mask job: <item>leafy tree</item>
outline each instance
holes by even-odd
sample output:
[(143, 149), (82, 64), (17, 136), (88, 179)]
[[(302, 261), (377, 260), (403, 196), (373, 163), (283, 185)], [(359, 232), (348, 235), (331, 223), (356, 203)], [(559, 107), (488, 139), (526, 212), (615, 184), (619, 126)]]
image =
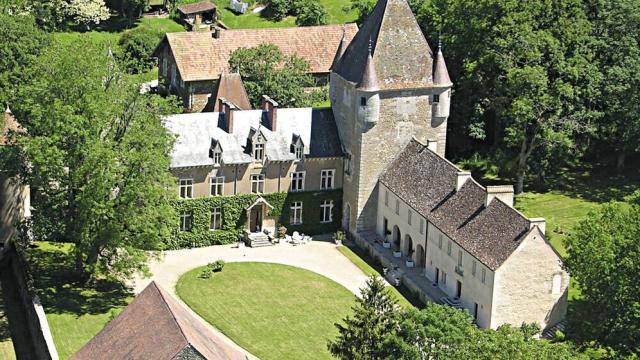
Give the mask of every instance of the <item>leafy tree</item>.
[(600, 210), (590, 213), (586, 219), (579, 223), (567, 240), (568, 256), (564, 263), (571, 275), (580, 285), (581, 293), (589, 316), (576, 319), (572, 327), (578, 327), (586, 340), (594, 339), (604, 345), (611, 346), (623, 354), (640, 354), (640, 284), (637, 277), (640, 272), (640, 216), (640, 203), (634, 202), (629, 204), (613, 202), (603, 206)]
[(28, 69), (32, 66), (43, 49), (47, 48), (50, 43), (50, 37), (36, 26), (34, 19), (29, 16), (0, 14), (0, 40), (0, 84), (0, 107), (13, 102), (17, 90), (32, 77), (32, 73)]
[(377, 2), (376, 0), (351, 0), (350, 4), (344, 7), (342, 11), (348, 12), (352, 10), (357, 10), (358, 16), (356, 22), (358, 26), (362, 26), (369, 15), (373, 10)]
[(297, 107), (310, 106), (315, 94), (307, 92), (304, 88), (314, 86), (314, 78), (308, 74), (309, 65), (306, 61), (294, 55), (289, 57), (283, 55), (277, 46), (270, 44), (262, 44), (253, 48), (241, 48), (232, 53), (229, 62), (232, 69), (238, 69), (242, 77), (251, 102), (254, 107), (260, 107), (262, 95), (268, 95), (276, 101), (283, 107)]
[(296, 11), (296, 24), (299, 26), (305, 26), (322, 25), (327, 24), (328, 19), (328, 15), (326, 10), (322, 4), (316, 0), (299, 0), (294, 3)]
[(117, 11), (122, 15), (128, 19), (129, 23), (131, 23), (142, 15), (142, 12), (149, 9), (149, 0), (107, 0), (106, 3), (108, 7)]
[(123, 52), (121, 59), (124, 65), (130, 73), (142, 73), (148, 71), (156, 65), (156, 61), (150, 57), (151, 53), (162, 38), (163, 34), (155, 30), (144, 27), (125, 32), (119, 39), (119, 45)]
[(372, 276), (367, 281), (366, 285), (361, 291), (361, 298), (357, 298), (353, 310), (353, 316), (348, 316), (343, 320), (344, 324), (335, 324), (339, 332), (338, 338), (328, 344), (329, 351), (335, 356), (341, 359), (381, 359), (384, 353), (383, 342), (386, 333), (393, 331), (398, 323), (396, 313), (398, 305), (385, 288), (385, 283), (380, 277)]
[(588, 10), (588, 15), (594, 28), (594, 34), (599, 41), (596, 47), (596, 56), (604, 77), (601, 88), (602, 96), (595, 99), (599, 109), (603, 112), (603, 116), (599, 122), (596, 137), (604, 141), (616, 154), (618, 170), (624, 168), (626, 155), (640, 151), (640, 142), (636, 139), (640, 138), (640, 31), (640, 2), (633, 0), (614, 0), (610, 1), (588, 0), (586, 2)]
[(284, 19), (290, 12), (292, 8), (292, 0), (271, 0), (268, 9), (268, 14), (271, 19), (275, 21), (280, 21)]
[(37, 239), (68, 241), (75, 244), (73, 253), (77, 271), (92, 280), (100, 273), (118, 277), (128, 277), (136, 270), (146, 270), (147, 250), (159, 249), (162, 241), (175, 229), (177, 222), (173, 208), (169, 205), (174, 181), (168, 170), (173, 138), (161, 124), (160, 115), (179, 111), (175, 100), (140, 94), (136, 85), (121, 75), (113, 58), (105, 56), (107, 50), (87, 40), (49, 47), (32, 69), (33, 81), (19, 90), (21, 102), (16, 104), (15, 113), (28, 133), (18, 138), (17, 170), (31, 186), (34, 208), (30, 230)]
[(66, 5), (66, 13), (80, 23), (85, 25), (87, 29), (93, 24), (97, 24), (110, 18), (110, 14), (109, 10), (106, 6), (104, 0), (70, 0)]

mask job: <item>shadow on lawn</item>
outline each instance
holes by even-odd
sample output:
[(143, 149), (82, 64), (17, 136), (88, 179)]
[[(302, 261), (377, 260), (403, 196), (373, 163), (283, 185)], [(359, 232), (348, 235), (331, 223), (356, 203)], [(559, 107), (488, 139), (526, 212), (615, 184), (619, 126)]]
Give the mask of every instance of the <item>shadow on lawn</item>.
[(127, 299), (133, 295), (123, 283), (112, 280), (100, 279), (92, 286), (85, 285), (73, 271), (72, 257), (63, 250), (44, 250), (36, 248), (30, 250), (30, 262), (36, 288), (39, 296), (48, 313), (70, 313), (79, 316), (85, 314), (103, 314), (116, 307), (127, 305)]

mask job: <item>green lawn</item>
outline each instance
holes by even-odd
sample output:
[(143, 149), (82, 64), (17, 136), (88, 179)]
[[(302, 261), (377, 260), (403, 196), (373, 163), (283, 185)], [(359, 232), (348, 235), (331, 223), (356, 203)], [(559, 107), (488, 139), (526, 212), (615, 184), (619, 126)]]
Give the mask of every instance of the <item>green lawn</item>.
[(42, 301), (57, 350), (61, 359), (66, 359), (76, 352), (94, 336), (131, 301), (132, 295), (121, 283), (99, 280), (95, 286), (89, 287), (84, 286), (78, 282), (72, 271), (72, 264), (67, 254), (71, 249), (71, 244), (58, 244), (43, 242), (37, 242), (37, 248), (29, 249), (29, 257), (37, 291)]
[(302, 359), (331, 359), (327, 349), (327, 341), (338, 335), (334, 324), (350, 313), (355, 297), (350, 291), (329, 279), (307, 270), (284, 265), (264, 263), (228, 263), (221, 272), (208, 279), (198, 278), (202, 268), (195, 269), (183, 275), (176, 286), (177, 293), (192, 309), (238, 344), (263, 360)]
[(2, 289), (0, 286), (0, 359), (7, 360), (15, 360), (16, 358), (10, 332), (9, 325), (7, 317), (5, 313), (4, 301), (2, 295)]
[[(370, 275), (378, 276), (383, 277), (380, 273), (371, 266), (357, 254), (347, 246), (338, 246), (337, 248), (339, 252), (340, 252), (365, 273), (365, 274)], [(396, 299), (400, 306), (404, 308), (408, 308), (413, 307), (413, 304), (393, 286), (386, 287), (387, 288), (392, 297)]]
[[(252, 13), (252, 10), (257, 4), (252, 7), (244, 14), (237, 14), (229, 9), (230, 0), (213, 0), (218, 8), (218, 12), (222, 22), (230, 28), (265, 28), (288, 27), (296, 26), (295, 21), (295, 17), (290, 16), (278, 22), (274, 22), (258, 13)], [(353, 10), (345, 13), (342, 8), (350, 3), (348, 1), (334, 0), (320, 0), (320, 2), (328, 12), (328, 24), (340, 24), (354, 22), (357, 17), (357, 12)]]

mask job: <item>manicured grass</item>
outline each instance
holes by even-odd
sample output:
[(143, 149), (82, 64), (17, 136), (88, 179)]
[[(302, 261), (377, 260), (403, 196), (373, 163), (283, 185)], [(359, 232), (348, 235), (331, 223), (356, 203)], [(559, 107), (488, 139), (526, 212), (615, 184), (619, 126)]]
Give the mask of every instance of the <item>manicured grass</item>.
[(330, 359), (326, 344), (329, 339), (333, 339), (338, 334), (334, 324), (350, 313), (355, 297), (350, 291), (329, 279), (310, 271), (285, 265), (262, 263), (227, 263), (223, 270), (208, 279), (198, 278), (202, 268), (197, 268), (183, 275), (176, 286), (177, 293), (192, 309), (238, 344), (263, 360), (300, 359)]
[[(290, 16), (278, 22), (273, 21), (259, 13), (252, 13), (253, 8), (260, 5), (257, 4), (252, 7), (244, 14), (237, 14), (230, 10), (229, 6), (230, 0), (213, 0), (218, 8), (218, 13), (223, 23), (231, 28), (266, 28), (289, 27), (296, 26), (295, 21), (295, 17)], [(328, 15), (328, 24), (339, 24), (353, 22), (357, 19), (357, 12), (353, 10), (345, 13), (342, 8), (350, 3), (346, 1), (336, 0), (320, 0), (320, 3), (326, 8)]]
[[(382, 275), (348, 247), (346, 246), (338, 246), (337, 249), (340, 252), (346, 257), (355, 265), (362, 270), (365, 274), (369, 275), (378, 276), (382, 277)], [(395, 298), (399, 305), (404, 308), (410, 308), (414, 305), (406, 299), (396, 288), (392, 286), (388, 286), (387, 288), (392, 297)]]
[(67, 359), (76, 352), (94, 336), (132, 300), (132, 294), (120, 283), (103, 280), (99, 280), (95, 286), (88, 287), (79, 282), (72, 270), (72, 263), (68, 254), (73, 246), (69, 244), (59, 244), (44, 242), (37, 242), (37, 248), (29, 249), (29, 257), (37, 291), (44, 307), (55, 344), (61, 359)]

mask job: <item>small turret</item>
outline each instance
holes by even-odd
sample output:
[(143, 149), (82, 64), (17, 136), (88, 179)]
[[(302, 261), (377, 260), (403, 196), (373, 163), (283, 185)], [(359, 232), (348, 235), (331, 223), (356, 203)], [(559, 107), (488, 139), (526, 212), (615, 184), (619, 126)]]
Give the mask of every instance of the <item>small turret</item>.
[(346, 41), (346, 31), (344, 27), (343, 25), (343, 27), (342, 36), (337, 50), (335, 55), (330, 69), (333, 70), (337, 69), (337, 67), (339, 63), (343, 56), (347, 46)]
[(434, 92), (432, 103), (432, 117), (437, 118), (444, 119), (448, 118), (450, 111), (450, 106), (451, 88), (453, 84), (449, 76), (442, 50), (442, 45), (439, 40), (438, 49), (434, 66), (433, 76)]
[(359, 102), (358, 115), (361, 120), (366, 123), (374, 124), (378, 122), (380, 109), (380, 101), (378, 80), (372, 55), (372, 44), (370, 40), (366, 64), (363, 73), (361, 82), (357, 86), (358, 93), (360, 97)]

